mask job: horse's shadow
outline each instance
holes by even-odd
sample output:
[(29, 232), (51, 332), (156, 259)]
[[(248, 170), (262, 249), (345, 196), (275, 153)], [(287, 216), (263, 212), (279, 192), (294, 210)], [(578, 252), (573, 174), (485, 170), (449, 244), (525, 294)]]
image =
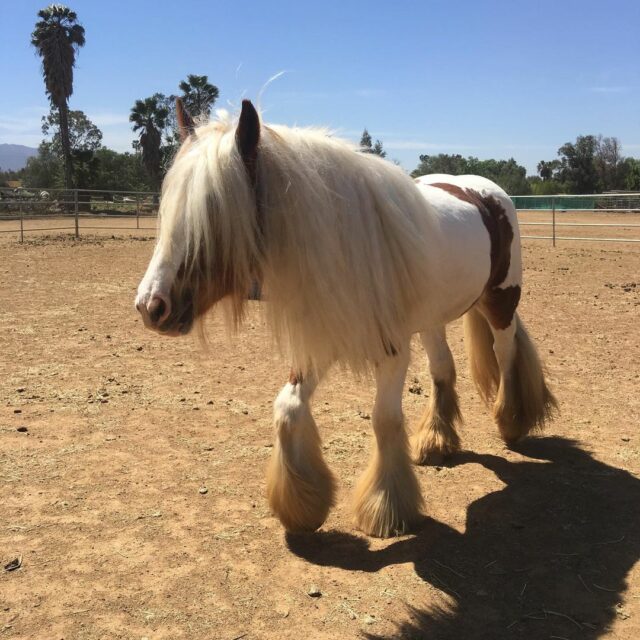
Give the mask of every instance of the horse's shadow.
[[(427, 518), (415, 536), (393, 542), (380, 551), (371, 551), (367, 539), (340, 532), (330, 532), (286, 538), (292, 552), (312, 563), (355, 571), (372, 572), (389, 565), (412, 562), (422, 580), (449, 594), (455, 603), (452, 609), (398, 611), (398, 616), (409, 620), (401, 623), (389, 638), (427, 638), (440, 640), (559, 637), (568, 639), (595, 640), (606, 633), (616, 618), (635, 627), (635, 620), (626, 620), (628, 613), (622, 597), (626, 589), (625, 577), (640, 555), (640, 481), (631, 474), (599, 462), (572, 441), (556, 437), (529, 440), (517, 447), (520, 453), (537, 461), (508, 462), (503, 457), (465, 452), (454, 457), (451, 466), (477, 462), (496, 474), (507, 486), (472, 503), (468, 510), (464, 535), (446, 525)], [(384, 638), (374, 634), (364, 634), (369, 638)]]

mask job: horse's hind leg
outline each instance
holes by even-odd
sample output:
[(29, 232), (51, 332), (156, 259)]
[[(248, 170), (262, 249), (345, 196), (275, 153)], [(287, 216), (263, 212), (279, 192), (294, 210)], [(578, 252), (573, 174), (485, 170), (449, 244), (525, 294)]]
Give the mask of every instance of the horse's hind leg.
[(310, 373), (304, 377), (292, 373), (290, 380), (280, 392), (274, 404), (274, 415), (276, 438), (273, 452), (267, 473), (267, 493), (270, 506), (287, 530), (291, 532), (310, 531), (317, 529), (326, 519), (329, 509), (334, 505), (335, 481), (322, 456), (319, 433), (310, 410), (310, 399), (319, 381), (319, 376)]
[(402, 398), (404, 382), (409, 360), (409, 346), (407, 342), (395, 355), (387, 358), (376, 367), (377, 392), (372, 418), (376, 439), (376, 447), (370, 464), (357, 485), (355, 493), (356, 525), (367, 534), (379, 537), (386, 537), (403, 533), (419, 519), (423, 503), (418, 483), (410, 459), (402, 411)]
[(446, 340), (445, 327), (420, 334), (422, 343), (427, 353), (432, 381), (432, 390), (430, 404), (423, 416), (412, 438), (412, 453), (415, 464), (431, 464), (440, 462), (442, 458), (459, 450), (460, 440), (456, 430), (456, 423), (461, 420), (457, 393), (455, 389), (456, 375), (454, 361)]

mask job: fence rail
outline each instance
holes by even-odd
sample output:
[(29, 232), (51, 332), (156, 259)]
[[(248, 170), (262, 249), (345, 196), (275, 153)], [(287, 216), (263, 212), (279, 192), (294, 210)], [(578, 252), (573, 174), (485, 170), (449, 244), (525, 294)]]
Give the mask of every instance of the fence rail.
[[(18, 189), (0, 188), (0, 221), (19, 221), (19, 228), (0, 229), (0, 233), (19, 233), (22, 243), (26, 232), (59, 231), (72, 231), (75, 237), (79, 239), (81, 230), (94, 229), (106, 230), (143, 229), (152, 230), (156, 227), (141, 226), (140, 221), (145, 218), (156, 218), (159, 198), (159, 193), (115, 190), (61, 189)], [(102, 225), (96, 226), (81, 224), (81, 220), (111, 220), (124, 219), (133, 221), (131, 227)], [(73, 226), (46, 226), (54, 219), (69, 219)], [(42, 220), (45, 226), (25, 227), (25, 221)]]
[(628, 192), (612, 192), (610, 193), (577, 195), (567, 194), (562, 194), (543, 196), (536, 195), (518, 196), (512, 196), (512, 200), (517, 209), (542, 210), (551, 210), (554, 206), (560, 210), (583, 211), (613, 211), (640, 212), (640, 193)]
[[(71, 232), (77, 239), (84, 230), (107, 230), (111, 231), (140, 230), (153, 231), (157, 226), (140, 223), (146, 219), (156, 219), (160, 194), (153, 192), (140, 192), (119, 190), (53, 189), (13, 189), (0, 187), (0, 221), (14, 221), (17, 225), (12, 228), (0, 228), (0, 234), (17, 233), (22, 243), (27, 233), (48, 231)], [(533, 196), (513, 196), (512, 200), (519, 213), (521, 227), (548, 228), (551, 235), (521, 235), (526, 239), (551, 240), (553, 245), (562, 240), (640, 243), (640, 237), (607, 237), (559, 236), (557, 230), (572, 227), (590, 229), (619, 229), (633, 232), (640, 227), (640, 193), (613, 193), (609, 194)], [(623, 214), (630, 222), (595, 222), (569, 219), (571, 214)], [(526, 212), (536, 215), (549, 213), (549, 220), (527, 220)], [(131, 225), (121, 224), (119, 226), (104, 224), (107, 220), (131, 221)], [(59, 224), (52, 226), (54, 220), (69, 221), (69, 225)], [(42, 224), (35, 227), (28, 223), (35, 220), (41, 220)], [(100, 225), (88, 223), (97, 220), (103, 221)]]
[(519, 224), (523, 227), (532, 226), (551, 227), (551, 235), (522, 235), (521, 238), (551, 240), (554, 248), (558, 240), (615, 242), (628, 243), (640, 243), (640, 238), (622, 237), (605, 237), (557, 236), (557, 229), (566, 227), (622, 229), (631, 229), (640, 228), (640, 224), (636, 222), (613, 222), (609, 223), (574, 221), (566, 221), (558, 222), (558, 215), (571, 213), (618, 214), (629, 215), (630, 219), (639, 220), (633, 216), (640, 213), (640, 193), (608, 193), (604, 194), (570, 195), (566, 194), (546, 196), (512, 196), (512, 200), (516, 209), (520, 212), (550, 213), (551, 219), (547, 221), (529, 221), (522, 219)]

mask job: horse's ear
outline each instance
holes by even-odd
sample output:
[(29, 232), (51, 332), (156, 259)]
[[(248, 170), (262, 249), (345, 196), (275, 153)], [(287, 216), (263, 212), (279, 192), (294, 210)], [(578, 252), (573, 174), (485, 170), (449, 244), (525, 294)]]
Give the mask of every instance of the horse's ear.
[(245, 162), (255, 160), (260, 134), (260, 120), (257, 112), (250, 100), (242, 100), (242, 108), (236, 132), (236, 143), (240, 152)]
[(180, 141), (184, 142), (189, 135), (194, 131), (195, 125), (194, 121), (191, 116), (185, 108), (181, 98), (176, 98), (176, 116)]

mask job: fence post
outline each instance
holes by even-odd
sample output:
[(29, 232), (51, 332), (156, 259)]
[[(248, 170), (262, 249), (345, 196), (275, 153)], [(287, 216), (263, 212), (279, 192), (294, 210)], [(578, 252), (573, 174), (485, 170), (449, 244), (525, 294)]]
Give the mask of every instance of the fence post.
[(74, 198), (75, 232), (75, 239), (79, 238), (79, 210), (78, 191), (77, 187), (74, 191)]
[(23, 217), (22, 202), (19, 203), (20, 223), (20, 243), (23, 243), (24, 239), (24, 232)]
[(556, 216), (555, 197), (552, 197), (552, 239), (553, 247), (556, 247)]
[(139, 225), (140, 207), (140, 198), (139, 193), (136, 197), (136, 228), (139, 229)]

